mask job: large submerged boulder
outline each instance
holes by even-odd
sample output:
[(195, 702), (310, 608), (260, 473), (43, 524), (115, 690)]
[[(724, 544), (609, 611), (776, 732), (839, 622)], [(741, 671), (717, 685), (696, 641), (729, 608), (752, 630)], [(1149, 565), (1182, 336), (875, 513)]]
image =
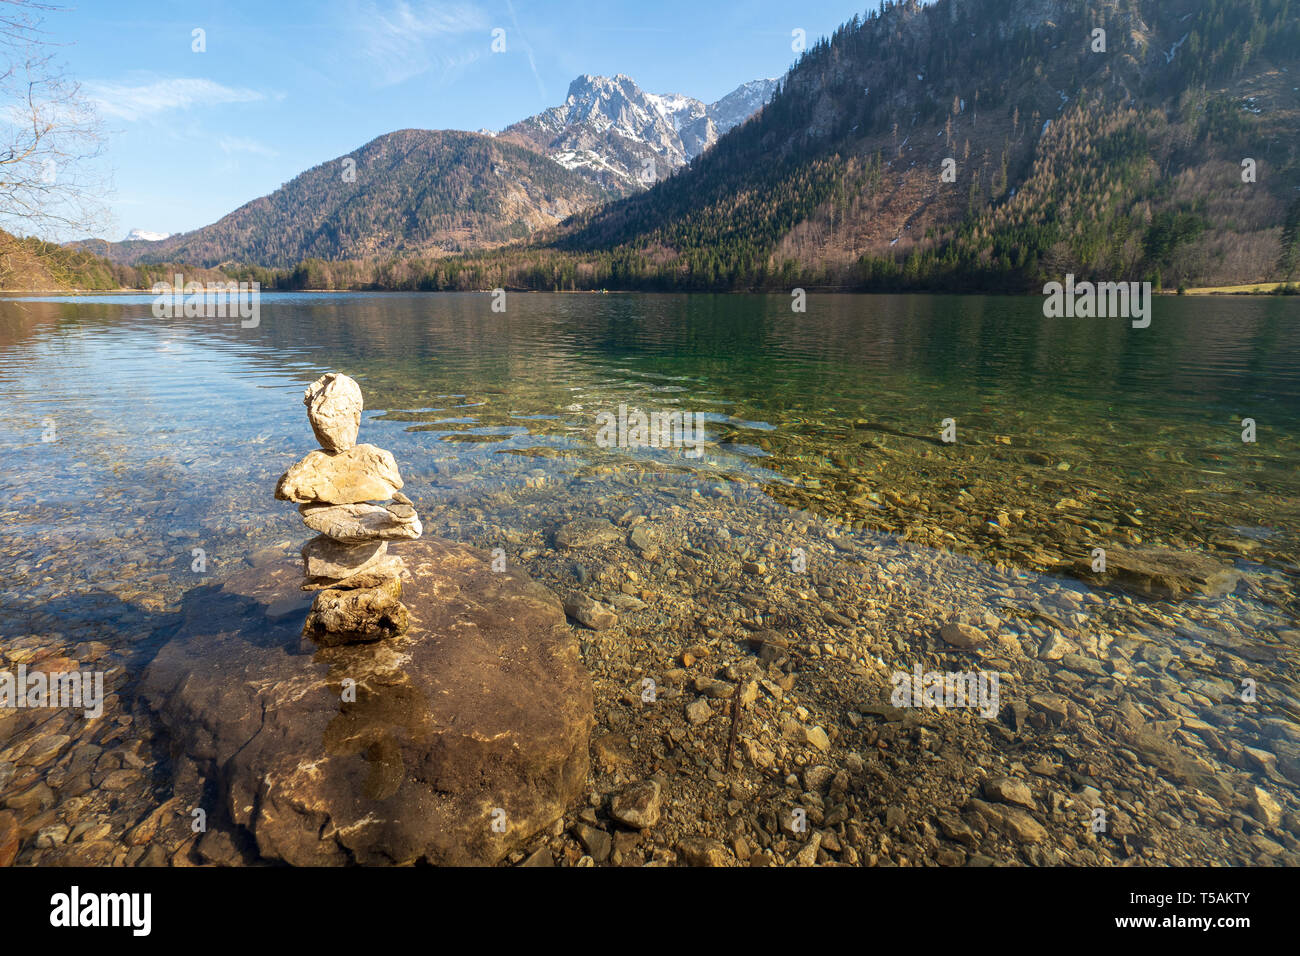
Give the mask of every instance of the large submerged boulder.
[(313, 595), (300, 591), (301, 563), (290, 556), (240, 573), (191, 601), (180, 634), (160, 650), (144, 677), (143, 692), (172, 737), (179, 773), (197, 771), (224, 806), (207, 810), (249, 834), (262, 858), (298, 865), (383, 864), (491, 864), (558, 818), (584, 788), (593, 715), (592, 688), (557, 596), (519, 572), (493, 573), (489, 557), (467, 547), (429, 539), (401, 544), (404, 561), (402, 600), (409, 609), (409, 626), (404, 635), (373, 643), (320, 646), (301, 635)]
[(1230, 593), (1236, 588), (1242, 575), (1231, 565), (1204, 553), (1179, 551), (1155, 547), (1109, 549), (1106, 558), (1106, 571), (1100, 574), (1094, 573), (1086, 560), (1079, 563), (1078, 570), (1083, 577), (1105, 584), (1111, 584), (1151, 598), (1178, 599), (1200, 595), (1217, 597)]

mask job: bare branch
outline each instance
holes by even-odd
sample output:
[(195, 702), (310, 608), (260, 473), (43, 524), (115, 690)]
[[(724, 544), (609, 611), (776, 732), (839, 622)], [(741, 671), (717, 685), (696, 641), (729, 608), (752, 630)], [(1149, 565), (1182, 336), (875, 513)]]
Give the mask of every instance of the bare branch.
[(45, 13), (63, 8), (34, 0), (0, 0), (0, 49), (13, 54), (0, 78), (0, 227), (19, 236), (31, 235), (50, 240), (78, 238), (95, 232), (108, 218), (103, 200), (108, 185), (96, 162), (103, 152), (104, 138), (99, 118), (78, 84), (66, 76), (51, 54), (44, 51), (51, 44), (42, 26)]

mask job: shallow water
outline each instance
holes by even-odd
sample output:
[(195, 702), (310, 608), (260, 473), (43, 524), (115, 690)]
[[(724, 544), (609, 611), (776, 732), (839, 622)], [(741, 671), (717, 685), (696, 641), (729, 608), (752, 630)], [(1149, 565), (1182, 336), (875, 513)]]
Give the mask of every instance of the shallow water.
[[(1228, 651), (1233, 660), (1251, 661), (1271, 694), (1243, 734), (1268, 745), (1267, 721), (1291, 725), (1282, 742), (1294, 742), (1300, 700), (1291, 663), (1300, 605), (1300, 301), (1276, 298), (1159, 298), (1150, 329), (1133, 329), (1122, 320), (1046, 319), (1036, 298), (812, 296), (807, 314), (791, 314), (788, 297), (510, 294), (506, 314), (493, 313), (489, 295), (264, 295), (255, 329), (231, 319), (155, 319), (147, 295), (0, 301), (0, 631), (10, 664), (55, 646), (67, 656), (90, 640), (106, 644), (111, 683), (125, 698), (156, 643), (171, 636), (183, 597), (269, 547), (297, 547), (308, 535), (293, 509), (271, 497), (276, 477), (314, 445), (301, 402), (302, 388), (328, 369), (356, 377), (368, 403), (359, 439), (392, 450), (429, 530), (488, 548), (536, 531), (538, 522), (585, 514), (593, 497), (612, 495), (633, 509), (671, 482), (690, 492), (734, 487), (723, 514), (742, 526), (757, 512), (804, 516), (819, 528), (920, 549), (912, 587), (944, 574), (937, 550), (956, 552), (963, 568), (1020, 584), (1044, 574), (1090, 593), (1078, 566), (1097, 548), (1152, 546), (1211, 556), (1244, 575), (1231, 598), (1180, 605), (1128, 601), (1117, 628)], [(600, 448), (597, 415), (620, 407), (702, 414), (707, 441), (699, 458), (682, 448)], [(1272, 783), (1295, 790), (1286, 752)], [(1244, 418), (1255, 420), (1256, 442), (1242, 442)], [(954, 419), (956, 443), (941, 440), (944, 420)]]

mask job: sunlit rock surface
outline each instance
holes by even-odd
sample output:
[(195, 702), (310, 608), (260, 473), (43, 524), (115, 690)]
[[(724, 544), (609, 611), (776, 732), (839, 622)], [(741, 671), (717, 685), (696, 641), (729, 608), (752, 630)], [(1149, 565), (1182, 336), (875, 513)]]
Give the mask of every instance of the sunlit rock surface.
[(519, 572), (493, 573), (488, 555), (444, 541), (426, 539), (400, 545), (408, 570), (402, 581), (411, 624), (404, 635), (375, 643), (318, 648), (300, 635), (312, 596), (299, 591), (301, 566), (290, 558), (238, 574), (190, 604), (186, 623), (150, 664), (142, 690), (173, 740), (178, 778), (197, 770), (221, 804), (207, 809), (213, 826), (242, 828), (263, 858), (298, 865), (388, 864), (491, 864), (556, 819), (580, 794), (588, 767), (588, 737), (593, 720), (592, 687), (557, 597)]

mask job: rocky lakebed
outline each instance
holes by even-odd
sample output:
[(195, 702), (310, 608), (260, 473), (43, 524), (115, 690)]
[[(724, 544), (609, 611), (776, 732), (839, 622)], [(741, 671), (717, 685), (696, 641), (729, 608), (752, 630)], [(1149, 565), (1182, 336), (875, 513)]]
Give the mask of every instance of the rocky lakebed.
[[(486, 495), (445, 492), (414, 504), (426, 515), (424, 539), (392, 544), (417, 583), (404, 590), (416, 628), (457, 638), (423, 642), (405, 637), (333, 648), (309, 646), (300, 632), (313, 595), (301, 590), (297, 539), (268, 543), (238, 562), (222, 582), (186, 592), (142, 677), (110, 696), (101, 717), (16, 711), (0, 717), (1, 849), (16, 864), (223, 865), (435, 862), (516, 865), (993, 865), (1296, 864), (1300, 762), (1295, 675), (1300, 636), (1251, 596), (1271, 582), (1231, 561), (1145, 544), (1113, 549), (1106, 583), (977, 559), (786, 507), (755, 482), (705, 483), (668, 465), (586, 467), (561, 496), (523, 462), (514, 488)], [(5, 643), (2, 663), (57, 670), (108, 664), (123, 677), (122, 657), (95, 640), (74, 640), (77, 621), (33, 609), (30, 636)], [(896, 674), (997, 674), (996, 713), (969, 706), (898, 706)], [(345, 676), (362, 690), (353, 704), (339, 702)], [(207, 829), (194, 833), (195, 810), (203, 810)]]
[[(1238, 421), (1218, 411), (1203, 419), (1090, 396), (1094, 374), (1086, 348), (1066, 384), (985, 397), (966, 385), (893, 374), (886, 353), (870, 376), (819, 357), (815, 375), (773, 363), (788, 326), (777, 301), (761, 360), (749, 368), (741, 334), (709, 340), (733, 308), (743, 331), (756, 322), (753, 302), (610, 298), (579, 311), (565, 297), (531, 299), (557, 319), (482, 334), (478, 300), (436, 299), (448, 325), (420, 298), (271, 305), (248, 371), (245, 339), (218, 354), (206, 329), (157, 335), (106, 323), (84, 332), (87, 369), (112, 338), (122, 377), (99, 380), (130, 390), (134, 418), (59, 412), (57, 441), (42, 440), (38, 413), (4, 476), (0, 547), (0, 672), (102, 673), (103, 708), (0, 708), (0, 865), (989, 866), (1297, 865), (1300, 859), (1300, 450), (1280, 427), (1243, 446)], [(679, 448), (627, 449), (595, 443), (597, 415), (623, 405), (709, 412), (700, 457)], [(324, 368), (356, 366), (367, 404), (361, 437), (308, 431), (297, 396)], [(656, 309), (685, 309), (663, 328), (695, 328), (703, 344), (684, 370), (636, 351)], [(599, 308), (631, 325), (621, 354), (602, 363), (547, 345), (577, 322), (607, 328)], [(860, 304), (844, 301), (845, 323), (792, 341), (859, 354)], [(285, 365), (312, 335), (343, 356), (362, 341), (378, 358)], [(909, 332), (914, 315), (872, 330), (872, 341), (944, 342)], [(71, 375), (61, 401), (79, 409), (82, 376)], [(956, 444), (938, 437), (948, 413), (960, 423)], [(339, 384), (337, 412), (352, 421), (351, 392)], [(979, 318), (957, 316), (953, 336)]]

